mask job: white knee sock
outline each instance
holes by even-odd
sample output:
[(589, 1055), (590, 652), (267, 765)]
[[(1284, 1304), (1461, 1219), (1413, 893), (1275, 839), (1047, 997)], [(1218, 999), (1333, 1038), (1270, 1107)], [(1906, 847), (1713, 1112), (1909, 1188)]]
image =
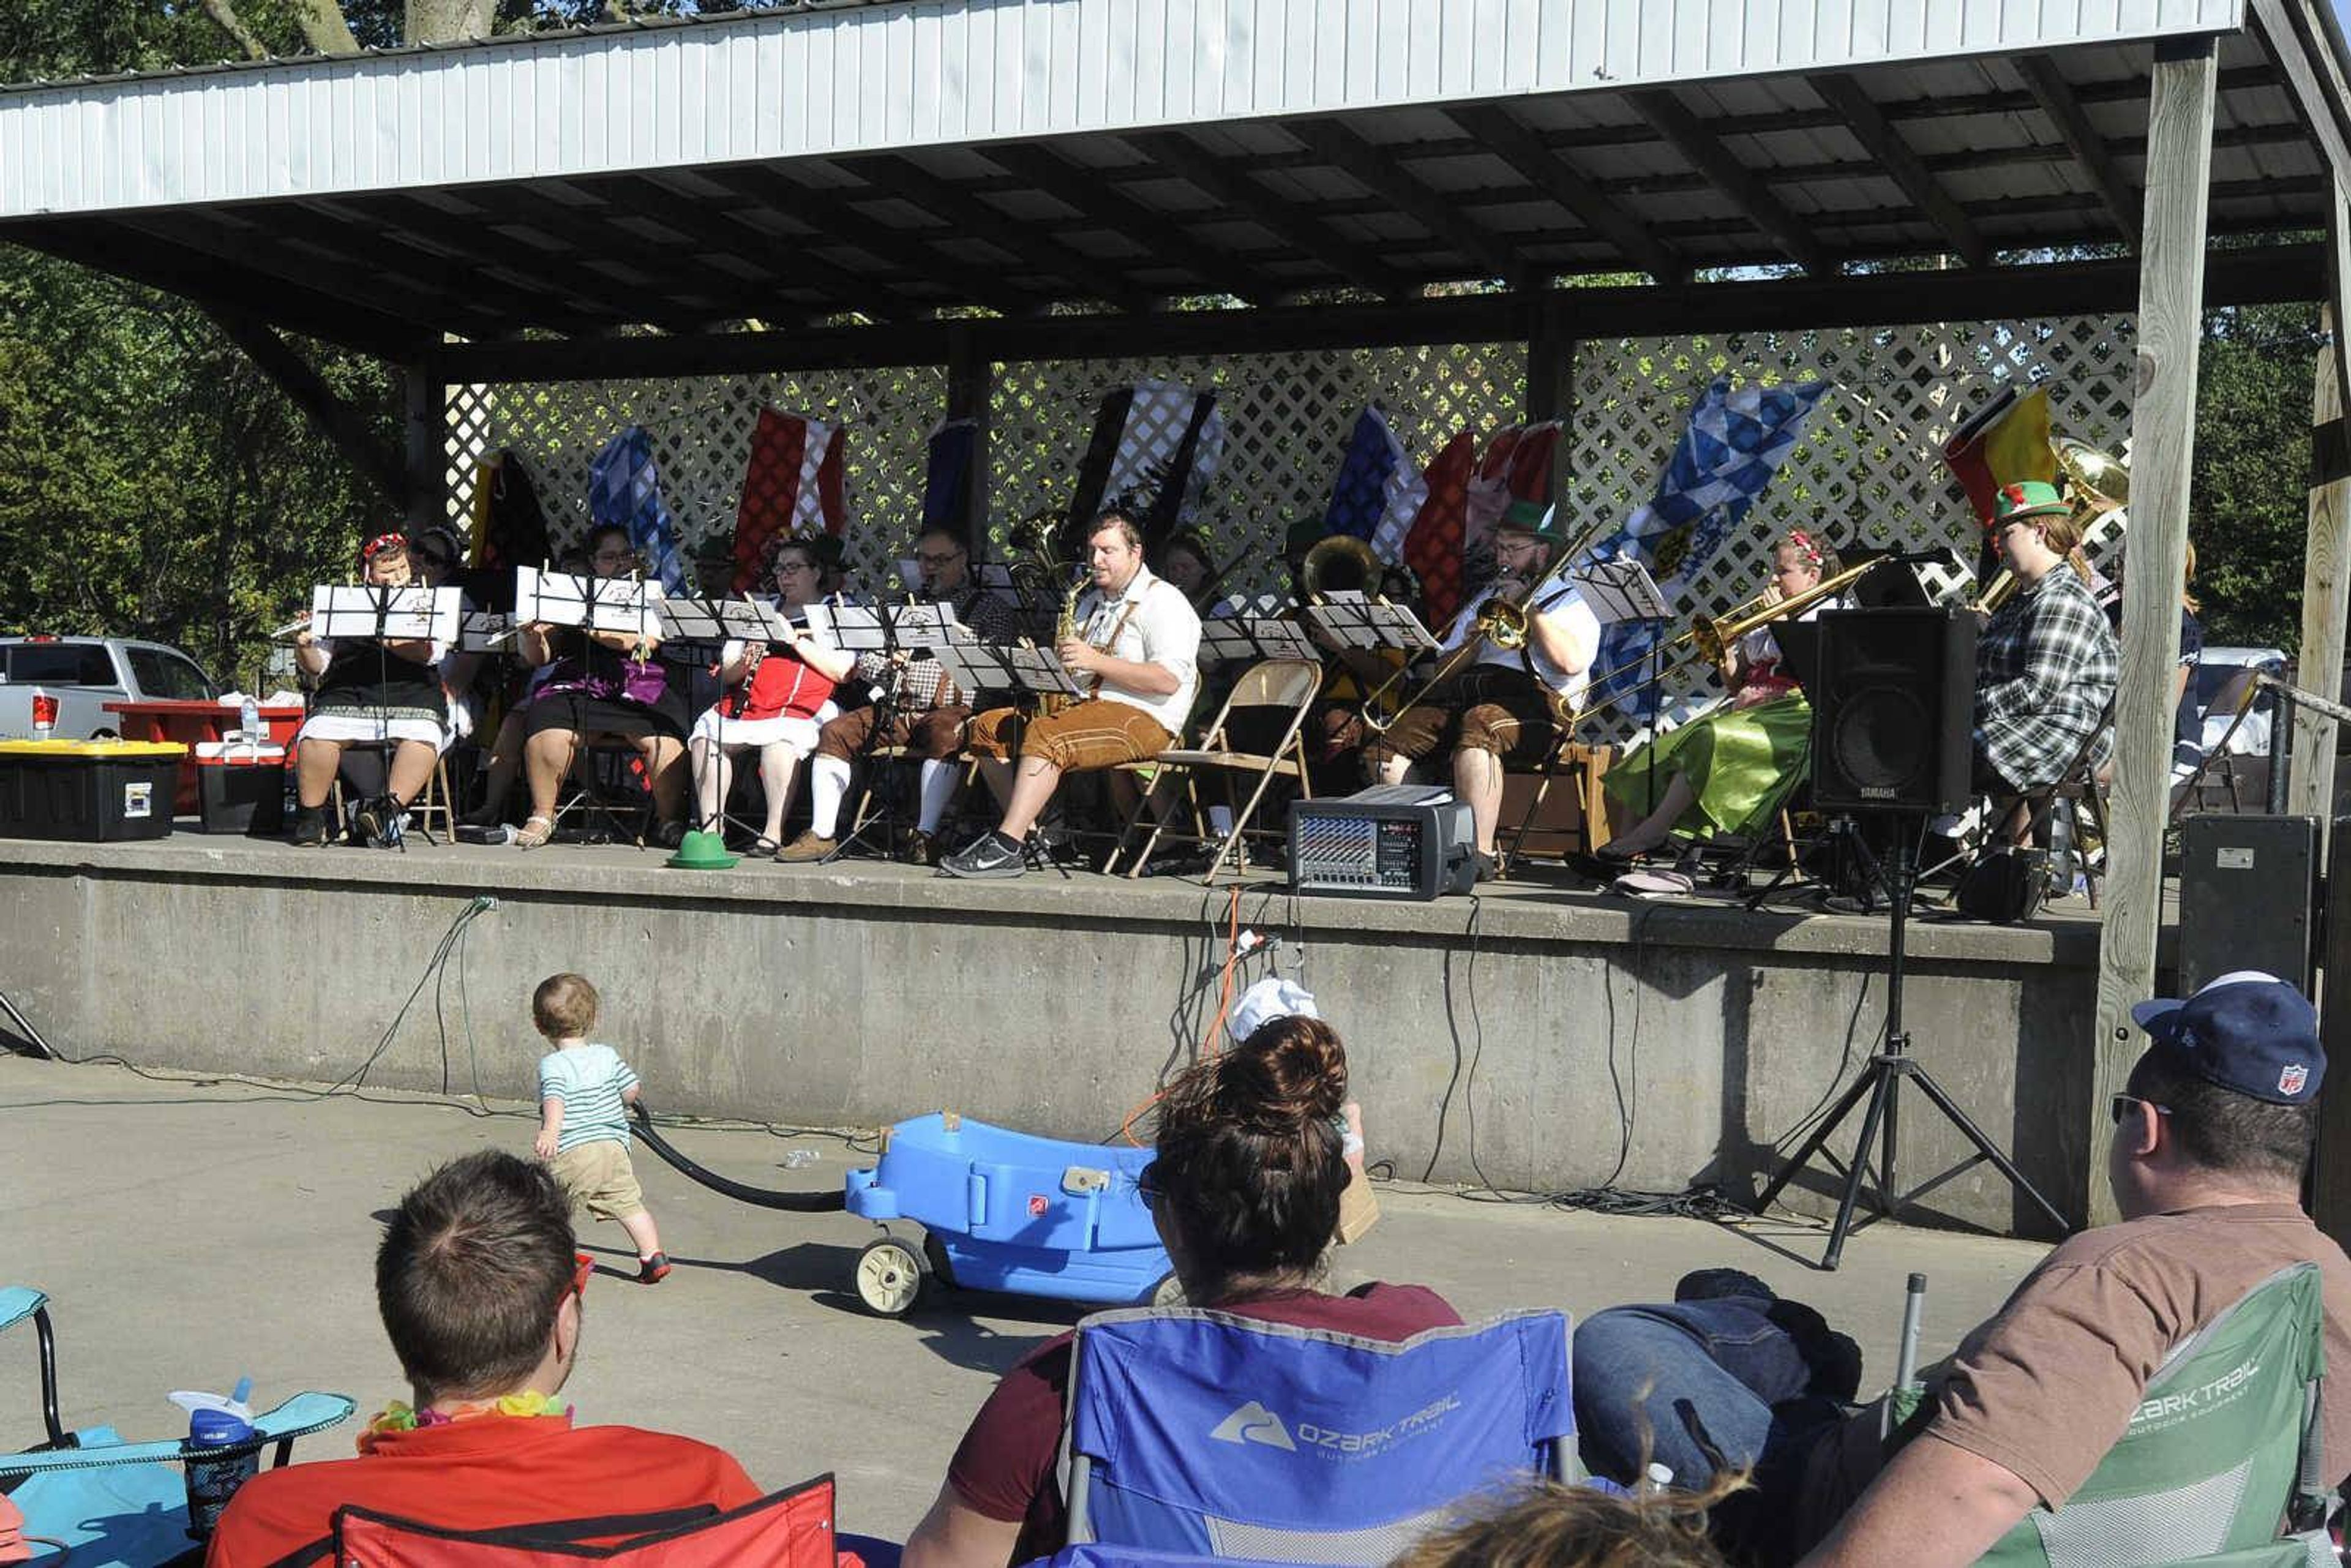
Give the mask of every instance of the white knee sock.
[(818, 755), (810, 764), (811, 814), (810, 831), (817, 837), (830, 839), (835, 837), (841, 809), (851, 783), (852, 770), (847, 760)]
[(963, 769), (959, 761), (926, 759), (921, 765), (919, 775), (920, 800), (917, 827), (925, 834), (935, 834), (960, 779)]

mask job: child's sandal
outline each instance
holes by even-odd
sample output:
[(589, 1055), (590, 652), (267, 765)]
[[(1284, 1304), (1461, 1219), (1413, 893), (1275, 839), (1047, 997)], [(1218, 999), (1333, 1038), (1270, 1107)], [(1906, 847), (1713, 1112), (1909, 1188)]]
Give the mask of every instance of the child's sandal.
[(529, 817), (518, 831), (514, 841), (520, 848), (532, 849), (543, 846), (551, 839), (554, 827), (552, 820), (544, 816), (534, 815)]

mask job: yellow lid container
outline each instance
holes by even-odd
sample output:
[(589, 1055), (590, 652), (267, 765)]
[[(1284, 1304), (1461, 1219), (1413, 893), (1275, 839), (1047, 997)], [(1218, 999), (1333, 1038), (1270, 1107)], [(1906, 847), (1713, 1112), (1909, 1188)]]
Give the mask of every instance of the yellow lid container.
[(99, 760), (157, 760), (184, 757), (189, 747), (179, 743), (109, 740), (16, 740), (0, 741), (0, 755), (37, 758), (84, 758)]

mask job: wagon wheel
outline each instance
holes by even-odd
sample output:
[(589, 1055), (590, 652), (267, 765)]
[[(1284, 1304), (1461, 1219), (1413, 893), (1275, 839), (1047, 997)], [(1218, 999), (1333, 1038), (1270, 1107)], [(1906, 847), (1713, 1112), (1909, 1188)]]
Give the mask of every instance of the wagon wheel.
[(1183, 1288), (1176, 1274), (1172, 1270), (1156, 1281), (1144, 1299), (1144, 1304), (1156, 1308), (1180, 1307), (1186, 1304)]
[(935, 1232), (926, 1230), (923, 1240), (923, 1254), (934, 1280), (941, 1285), (952, 1288), (956, 1284), (953, 1265), (943, 1242)]
[(885, 1317), (902, 1317), (913, 1309), (920, 1297), (930, 1272), (922, 1256), (904, 1242), (887, 1235), (869, 1244), (859, 1256), (852, 1280), (859, 1298), (870, 1311)]

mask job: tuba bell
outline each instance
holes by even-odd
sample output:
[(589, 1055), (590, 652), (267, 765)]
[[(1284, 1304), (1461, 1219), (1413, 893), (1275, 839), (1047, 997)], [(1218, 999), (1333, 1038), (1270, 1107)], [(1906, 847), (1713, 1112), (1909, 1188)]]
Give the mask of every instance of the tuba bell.
[(1366, 541), (1351, 535), (1333, 534), (1313, 544), (1303, 559), (1299, 575), (1299, 591), (1309, 600), (1318, 600), (1333, 591), (1374, 592), (1383, 575), (1383, 566)]
[[(2097, 518), (2126, 508), (2129, 498), (2129, 476), (2126, 463), (2074, 437), (2053, 437), (2050, 444), (2059, 470), (2067, 481), (2067, 497), (2077, 531), (2086, 538), (2089, 528)], [(2013, 572), (2003, 565), (1973, 607), (1980, 613), (1990, 613), (1999, 609), (2019, 586)], [(2085, 580), (2090, 573), (2078, 547), (2074, 555)]]

